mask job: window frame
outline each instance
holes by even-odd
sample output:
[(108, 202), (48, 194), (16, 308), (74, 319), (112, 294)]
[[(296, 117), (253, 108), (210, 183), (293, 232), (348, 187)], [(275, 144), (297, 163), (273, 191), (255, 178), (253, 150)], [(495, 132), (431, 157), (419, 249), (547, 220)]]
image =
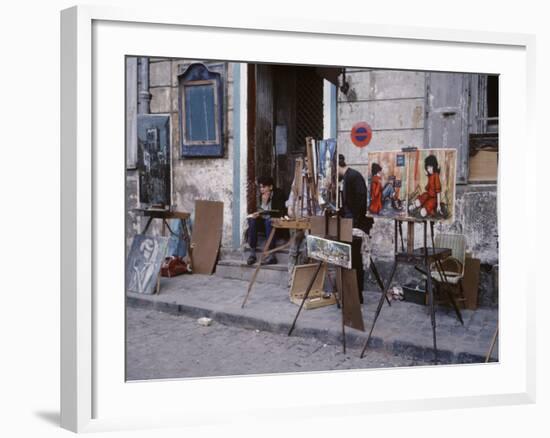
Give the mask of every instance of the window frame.
[[(204, 63), (199, 62), (195, 62), (188, 65), (184, 71), (178, 77), (178, 111), (180, 138), (180, 153), (182, 158), (219, 157), (224, 157), (224, 143), (225, 139), (224, 130), (224, 105), (225, 105), (223, 92), (224, 88), (224, 75), (220, 73), (210, 70)], [(188, 126), (187, 128), (186, 98), (185, 94), (186, 88), (201, 85), (212, 85), (214, 90), (214, 106), (215, 136), (215, 140), (187, 140)]]

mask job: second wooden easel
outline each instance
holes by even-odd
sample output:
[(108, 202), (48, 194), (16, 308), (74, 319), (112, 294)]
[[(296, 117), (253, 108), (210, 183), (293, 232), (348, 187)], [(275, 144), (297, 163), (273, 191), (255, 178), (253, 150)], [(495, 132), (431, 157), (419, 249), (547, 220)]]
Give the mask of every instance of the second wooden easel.
[[(440, 262), (451, 255), (451, 249), (445, 248), (435, 248), (434, 239), (433, 222), (430, 223), (432, 247), (430, 252), (428, 245), (428, 220), (421, 221), (407, 220), (407, 247), (406, 252), (403, 243), (402, 220), (394, 220), (394, 261), (388, 281), (377, 307), (370, 331), (361, 354), (361, 358), (364, 357), (370, 339), (383, 304), (384, 299), (390, 286), (399, 264), (405, 264), (412, 265), (423, 274), (426, 278), (431, 320), (433, 342), (434, 362), (438, 364), (438, 355), (436, 333), (436, 324), (433, 288), (430, 268), (434, 263), (436, 268), (441, 274), (442, 278), (446, 281), (445, 275)], [(423, 246), (418, 248), (414, 248), (414, 230), (416, 222), (420, 222), (423, 226)], [(456, 313), (458, 319), (463, 325), (463, 320), (459, 309), (451, 293), (446, 288), (449, 299)], [(401, 242), (401, 251), (398, 251), (398, 235), (400, 236)]]

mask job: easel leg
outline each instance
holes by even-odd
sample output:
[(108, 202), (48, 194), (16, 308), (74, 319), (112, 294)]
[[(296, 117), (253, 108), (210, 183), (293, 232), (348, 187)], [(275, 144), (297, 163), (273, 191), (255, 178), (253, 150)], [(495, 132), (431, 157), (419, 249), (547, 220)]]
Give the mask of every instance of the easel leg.
[(327, 268), (327, 274), (328, 280), (329, 280), (332, 287), (332, 293), (336, 300), (337, 308), (340, 309), (341, 307), (340, 296), (340, 292), (337, 288), (335, 281), (333, 281), (332, 277), (329, 270)]
[(488, 363), (492, 354), (496, 341), (499, 332), (499, 328), (497, 325), (491, 344), (490, 348), (486, 356), (486, 358), (485, 362)]
[[(371, 257), (370, 259), (370, 269), (374, 276), (376, 281), (379, 286), (382, 293), (384, 292), (385, 288), (377, 269)], [(389, 299), (385, 293), (386, 300), (389, 306), (391, 307), (391, 303)]]
[(322, 266), (323, 262), (319, 262), (313, 275), (304, 294), (304, 296), (301, 303), (297, 313), (295, 317), (291, 327), (288, 333), (288, 336), (290, 336), (295, 327), (296, 323), (296, 322), (304, 304), (308, 297), (312, 287), (319, 272)]
[(261, 267), (261, 263), (264, 257), (269, 250), (270, 245), (272, 240), (273, 240), (276, 229), (277, 228), (273, 227), (267, 240), (264, 246), (263, 252), (260, 254), (260, 258), (258, 264), (251, 280), (250, 281), (246, 295), (240, 308), (244, 308), (245, 305), (255, 281)]
[(153, 216), (150, 216), (146, 224), (146, 225), (141, 234), (145, 234), (147, 231), (153, 219)]
[(376, 322), (379, 315), (385, 299), (387, 292), (388, 288), (392, 281), (396, 271), (398, 263), (396, 260), (392, 266), (392, 270), (388, 281), (384, 289), (379, 301), (375, 314), (373, 322), (363, 349), (361, 353), (360, 357), (363, 358), (373, 331)]
[[(455, 311), (455, 314), (463, 326), (464, 324), (463, 319), (459, 308), (453, 296), (448, 287), (444, 288), (447, 295)], [(441, 262), (440, 260), (436, 260), (435, 264), (441, 279), (447, 284), (448, 284), (447, 278)], [(435, 254), (434, 224), (434, 221), (430, 221), (430, 230), (431, 236), (432, 248)], [(431, 271), (427, 270), (428, 276)]]
[(437, 365), (438, 361), (438, 357), (436, 337), (436, 328), (435, 311), (434, 300), (433, 287), (432, 282), (431, 275), (429, 275), (429, 267), (425, 266), (426, 271), (428, 272), (427, 279), (427, 286), (430, 305), (431, 320), (433, 339), (434, 357), (434, 361)]
[(343, 351), (344, 355), (346, 352), (346, 341), (345, 328), (344, 305), (344, 294), (343, 287), (342, 268), (337, 266), (336, 272), (337, 278), (337, 282), (336, 282), (341, 301), (342, 327), (342, 333)]
[[(430, 303), (431, 323), (432, 327), (433, 339), (434, 357), (434, 361), (437, 365), (438, 361), (438, 358), (436, 336), (436, 331), (435, 308), (434, 297), (432, 280), (430, 272), (427, 238), (427, 223), (428, 222), (424, 221), (423, 226), (423, 244), (424, 256), (424, 268), (427, 273), (427, 286)], [(433, 222), (432, 224), (432, 231), (433, 229)]]

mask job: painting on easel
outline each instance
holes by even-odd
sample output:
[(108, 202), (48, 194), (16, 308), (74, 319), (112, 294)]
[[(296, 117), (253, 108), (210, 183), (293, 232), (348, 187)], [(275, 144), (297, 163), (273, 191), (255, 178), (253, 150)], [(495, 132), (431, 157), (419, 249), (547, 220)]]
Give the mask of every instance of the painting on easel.
[(294, 171), (294, 176), (287, 205), (289, 218), (299, 218), (323, 215), (325, 210), (336, 210), (338, 203), (337, 160), (337, 143), (335, 139), (316, 140), (311, 137), (306, 137), (306, 152), (304, 157), (295, 158)]
[(408, 211), (409, 216), (418, 219), (426, 218), (439, 221), (453, 221), (454, 213), (456, 178), (456, 149), (424, 149), (408, 153), (409, 165), (409, 181), (407, 187)]
[(326, 239), (311, 235), (308, 235), (306, 239), (307, 247), (307, 251), (310, 258), (349, 269), (351, 269), (351, 245), (336, 241)]
[(321, 140), (316, 142), (316, 152), (317, 158), (316, 162), (317, 186), (317, 195), (320, 208), (323, 209), (329, 208), (335, 210), (337, 205), (337, 198), (338, 192), (337, 187), (337, 160), (337, 144), (335, 139)]
[(373, 152), (368, 154), (368, 187), (367, 208), (370, 215), (382, 217), (397, 218), (406, 216), (406, 200), (407, 174), (407, 161), (405, 153), (398, 151), (390, 151), (386, 152)]
[(368, 152), (368, 205), (367, 209), (370, 216), (397, 219), (428, 219), (436, 221), (453, 221), (454, 215), (456, 172), (456, 149), (419, 149), (412, 151), (398, 151)]

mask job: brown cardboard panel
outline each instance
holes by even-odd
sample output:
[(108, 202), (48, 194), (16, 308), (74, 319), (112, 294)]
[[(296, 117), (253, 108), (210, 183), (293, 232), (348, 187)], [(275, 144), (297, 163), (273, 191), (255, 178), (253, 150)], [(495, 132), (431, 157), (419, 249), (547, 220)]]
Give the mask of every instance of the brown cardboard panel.
[(463, 288), (465, 300), (465, 305), (466, 309), (473, 310), (477, 309), (478, 303), (478, 293), (480, 273), (480, 259), (466, 257), (465, 262), (465, 266), (463, 282)]
[(365, 331), (361, 307), (358, 294), (356, 273), (354, 269), (347, 269), (339, 268), (336, 277), (337, 287), (343, 297), (343, 309), (344, 325), (361, 331)]
[(193, 273), (202, 274), (213, 274), (221, 242), (223, 222), (223, 202), (197, 200), (195, 204), (195, 218), (191, 240), (193, 249), (192, 256), (193, 262), (192, 267)]
[(477, 153), (469, 158), (469, 172), (468, 181), (496, 181), (498, 172), (498, 151), (478, 151)]
[[(325, 216), (312, 216), (311, 219), (311, 227), (310, 234), (321, 237), (325, 237)], [(340, 239), (345, 242), (352, 242), (352, 226), (353, 220), (346, 218), (341, 218), (340, 223)], [(335, 237), (336, 235), (337, 218), (332, 216), (329, 220), (329, 235)]]

